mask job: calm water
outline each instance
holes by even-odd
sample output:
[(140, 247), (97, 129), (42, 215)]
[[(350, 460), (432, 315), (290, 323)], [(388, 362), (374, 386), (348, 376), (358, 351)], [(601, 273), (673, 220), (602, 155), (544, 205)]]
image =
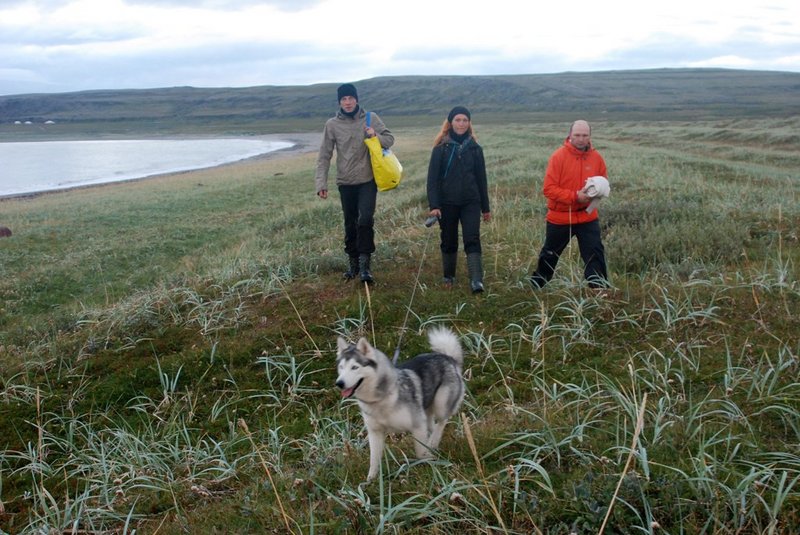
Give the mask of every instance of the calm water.
[(291, 142), (269, 141), (254, 139), (203, 139), (199, 140), (109, 140), (0, 143), (0, 196), (4, 196), (69, 188), (78, 186), (127, 180), (165, 173), (210, 167), (232, 162), (292, 146)]

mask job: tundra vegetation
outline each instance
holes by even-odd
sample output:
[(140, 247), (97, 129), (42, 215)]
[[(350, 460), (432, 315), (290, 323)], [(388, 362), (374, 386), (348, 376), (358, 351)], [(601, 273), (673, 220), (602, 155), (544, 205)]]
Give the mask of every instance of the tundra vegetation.
[[(564, 139), (566, 123), (480, 123), (474, 126), (487, 156), (494, 219), (483, 227), (486, 293), (471, 296), (462, 264), (454, 290), (441, 286), (437, 230), (425, 228), (425, 179), (434, 127), (398, 127), (395, 151), (406, 169), (400, 188), (379, 195), (374, 287), (344, 282), (339, 198), (320, 201), (313, 193), (314, 153), (251, 161), (162, 178), (0, 201), (0, 223), (14, 231), (0, 243), (0, 531), (8, 533), (674, 533), (787, 533), (800, 531), (800, 243), (800, 117), (694, 121), (593, 121), (594, 142), (607, 160), (613, 192), (600, 209), (613, 290), (595, 294), (582, 284), (582, 264), (575, 244), (568, 248), (550, 285), (535, 293), (527, 283), (544, 235), (542, 177), (548, 156)], [(378, 480), (365, 486), (369, 449), (358, 408), (333, 387), (336, 337), (367, 337), (390, 356), (401, 337), (403, 356), (426, 351), (425, 328), (440, 324), (454, 328), (464, 344), (467, 394), (461, 414), (447, 426), (437, 461), (416, 462), (409, 436), (389, 441)]]

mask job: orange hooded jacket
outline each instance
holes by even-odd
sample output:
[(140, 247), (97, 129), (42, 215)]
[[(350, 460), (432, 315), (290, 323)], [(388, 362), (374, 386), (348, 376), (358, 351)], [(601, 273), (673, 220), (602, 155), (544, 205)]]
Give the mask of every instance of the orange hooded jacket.
[(600, 176), (607, 177), (606, 165), (601, 155), (590, 144), (588, 150), (582, 151), (574, 147), (567, 138), (562, 146), (552, 154), (548, 163), (543, 186), (543, 192), (547, 200), (548, 211), (545, 219), (551, 223), (563, 225), (586, 223), (597, 219), (599, 211), (595, 210), (590, 214), (585, 211), (589, 203), (577, 203), (577, 191), (583, 189), (587, 179), (593, 176)]

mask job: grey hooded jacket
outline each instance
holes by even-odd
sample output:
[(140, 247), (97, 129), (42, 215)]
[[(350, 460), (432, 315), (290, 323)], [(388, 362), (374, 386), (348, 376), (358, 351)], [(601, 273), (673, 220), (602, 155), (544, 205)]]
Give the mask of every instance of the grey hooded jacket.
[[(317, 193), (328, 188), (327, 184), (330, 165), (334, 149), (336, 149), (336, 185), (355, 185), (364, 183), (374, 180), (368, 150), (365, 143), (366, 113), (362, 108), (352, 118), (344, 115), (340, 109), (335, 116), (329, 119), (325, 124), (323, 135), (318, 157), (315, 179)], [(370, 112), (371, 127), (375, 130), (383, 148), (390, 148), (394, 142), (394, 137), (376, 113)]]

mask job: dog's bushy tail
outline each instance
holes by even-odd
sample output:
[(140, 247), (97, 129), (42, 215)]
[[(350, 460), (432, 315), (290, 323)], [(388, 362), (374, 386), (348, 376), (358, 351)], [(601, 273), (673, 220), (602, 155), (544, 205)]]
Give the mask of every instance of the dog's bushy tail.
[(463, 366), (463, 353), (461, 345), (456, 335), (450, 329), (443, 327), (436, 327), (428, 331), (428, 335), (430, 346), (433, 351), (447, 355), (453, 358), (461, 369)]

